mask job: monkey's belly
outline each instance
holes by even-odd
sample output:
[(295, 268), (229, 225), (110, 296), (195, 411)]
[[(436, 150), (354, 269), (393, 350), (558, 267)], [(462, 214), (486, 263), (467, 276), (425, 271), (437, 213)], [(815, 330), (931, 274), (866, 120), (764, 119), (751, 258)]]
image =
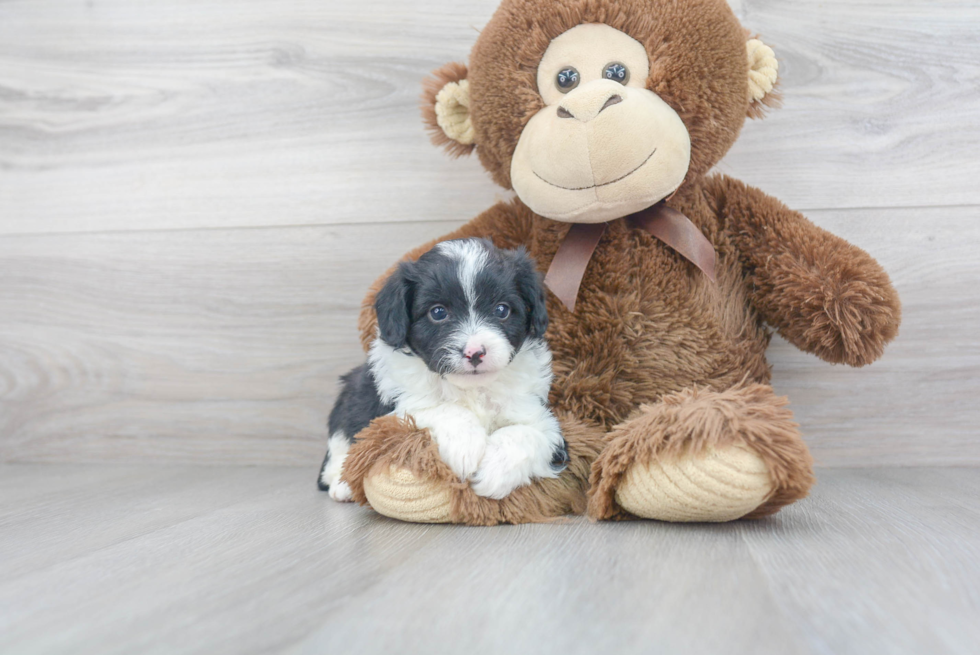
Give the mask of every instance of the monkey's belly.
[(707, 312), (663, 311), (647, 315), (638, 311), (617, 313), (619, 320), (612, 320), (607, 316), (594, 324), (587, 316), (580, 320), (562, 321), (569, 315), (559, 317), (549, 335), (555, 376), (550, 399), (556, 408), (611, 426), (630, 417), (640, 404), (657, 402), (663, 395), (698, 386), (722, 390), (735, 385), (747, 376), (753, 381), (767, 382), (770, 374), (763, 354), (769, 338), (761, 327), (732, 334), (721, 320)]
[(643, 330), (641, 334), (625, 332), (617, 333), (604, 330), (589, 334), (581, 333), (580, 338), (553, 342), (555, 380), (552, 389), (551, 398), (555, 406), (608, 425), (626, 420), (639, 404), (654, 402), (663, 395), (696, 385), (708, 384), (718, 369), (724, 352), (712, 352), (703, 346), (711, 341), (685, 339)]
[(720, 256), (716, 264), (717, 282), (711, 282), (704, 274), (663, 243), (644, 232), (617, 221), (611, 224), (587, 267), (574, 312), (570, 312), (553, 297), (548, 304), (551, 323), (548, 333), (555, 375), (551, 398), (556, 407), (610, 426), (629, 418), (640, 404), (656, 402), (664, 395), (698, 385), (723, 390), (747, 377), (755, 381), (768, 381), (768, 368), (764, 355), (769, 336), (749, 302), (739, 262), (732, 256)]

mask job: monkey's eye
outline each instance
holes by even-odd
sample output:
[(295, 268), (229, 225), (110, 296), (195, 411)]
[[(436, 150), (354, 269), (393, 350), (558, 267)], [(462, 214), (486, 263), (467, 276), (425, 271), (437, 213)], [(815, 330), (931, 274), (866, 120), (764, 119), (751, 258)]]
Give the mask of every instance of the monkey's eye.
[(562, 93), (567, 93), (578, 85), (580, 78), (578, 71), (572, 67), (566, 67), (558, 72), (555, 81), (557, 89)]
[(444, 306), (440, 305), (436, 305), (429, 309), (429, 315), (430, 319), (434, 322), (441, 322), (448, 318), (448, 310)]
[(605, 79), (612, 80), (624, 85), (629, 81), (629, 71), (622, 63), (614, 62), (606, 66), (603, 71), (603, 78)]
[(509, 306), (505, 303), (498, 303), (494, 309), (494, 316), (499, 319), (502, 320), (506, 319), (510, 314), (511, 310)]

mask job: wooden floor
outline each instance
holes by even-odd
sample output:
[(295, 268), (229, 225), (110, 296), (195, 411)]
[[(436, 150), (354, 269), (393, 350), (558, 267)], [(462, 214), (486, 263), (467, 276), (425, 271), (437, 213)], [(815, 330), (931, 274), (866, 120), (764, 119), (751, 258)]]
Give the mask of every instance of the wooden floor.
[(331, 653), (700, 653), (975, 654), (980, 643), (980, 470), (963, 468), (824, 469), (811, 497), (768, 520), (717, 525), (684, 525), (643, 522), (591, 524), (580, 517), (548, 525), (471, 528), (406, 524), (383, 518), (362, 507), (335, 504), (313, 486), (315, 471), (296, 468), (102, 466), (0, 465), (0, 653)]

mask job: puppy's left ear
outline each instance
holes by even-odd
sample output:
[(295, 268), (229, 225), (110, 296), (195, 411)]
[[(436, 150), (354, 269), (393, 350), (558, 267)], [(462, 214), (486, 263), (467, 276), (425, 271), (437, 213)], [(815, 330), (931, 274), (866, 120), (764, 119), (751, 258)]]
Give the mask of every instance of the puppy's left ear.
[(518, 271), (518, 286), (519, 292), (526, 305), (529, 328), (529, 335), (534, 338), (544, 338), (549, 322), (546, 304), (547, 298), (542, 276), (538, 271), (534, 262), (522, 246), (514, 252), (515, 263)]
[(389, 278), (376, 297), (374, 305), (377, 316), (380, 339), (393, 348), (399, 349), (407, 346), (407, 338), (411, 320), (411, 307), (413, 286), (411, 280), (411, 265), (404, 261)]

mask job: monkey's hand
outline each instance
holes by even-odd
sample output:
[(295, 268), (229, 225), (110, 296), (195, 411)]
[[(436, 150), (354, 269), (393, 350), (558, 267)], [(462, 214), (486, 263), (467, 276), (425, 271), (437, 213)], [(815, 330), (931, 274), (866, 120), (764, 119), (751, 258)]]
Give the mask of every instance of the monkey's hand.
[(738, 247), (752, 302), (765, 320), (794, 345), (829, 362), (861, 367), (880, 358), (886, 344), (897, 335), (900, 319), (899, 298), (883, 268), (863, 250), (814, 225), (800, 214), (758, 190), (726, 177), (712, 180), (721, 219)]

